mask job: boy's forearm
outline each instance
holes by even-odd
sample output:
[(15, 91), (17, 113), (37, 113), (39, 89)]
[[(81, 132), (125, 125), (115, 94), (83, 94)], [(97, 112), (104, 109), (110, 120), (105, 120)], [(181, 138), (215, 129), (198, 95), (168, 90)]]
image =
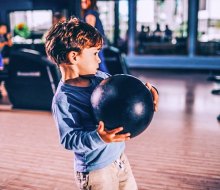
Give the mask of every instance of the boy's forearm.
[(96, 130), (94, 131), (89, 132), (81, 131), (74, 131), (70, 133), (68, 133), (63, 137), (59, 138), (61, 139), (61, 143), (64, 147), (65, 149), (72, 150), (75, 152), (82, 152), (94, 150), (100, 147), (101, 146), (105, 145), (105, 143), (101, 138)]

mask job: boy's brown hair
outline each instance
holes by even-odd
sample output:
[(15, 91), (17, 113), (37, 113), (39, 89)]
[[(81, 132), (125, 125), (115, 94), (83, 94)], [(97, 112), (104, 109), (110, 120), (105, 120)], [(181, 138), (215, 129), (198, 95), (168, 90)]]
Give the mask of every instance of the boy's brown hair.
[(62, 63), (67, 63), (69, 62), (67, 56), (70, 51), (74, 51), (80, 54), (81, 52), (84, 48), (99, 47), (101, 48), (103, 43), (103, 39), (101, 34), (99, 33), (97, 29), (75, 17), (74, 17), (69, 20), (64, 22), (60, 22), (53, 26), (52, 27), (48, 32), (46, 36), (46, 40), (45, 45), (46, 52), (49, 58), (58, 65)]

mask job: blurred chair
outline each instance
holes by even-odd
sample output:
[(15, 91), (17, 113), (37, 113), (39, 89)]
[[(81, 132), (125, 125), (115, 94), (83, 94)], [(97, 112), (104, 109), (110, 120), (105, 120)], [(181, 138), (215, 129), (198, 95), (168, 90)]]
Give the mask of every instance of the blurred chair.
[(8, 78), (8, 74), (7, 70), (0, 70), (0, 82), (3, 81), (4, 81)]
[(130, 72), (128, 67), (126, 63), (125, 56), (125, 55), (120, 52), (120, 50), (114, 47), (110, 46), (107, 46), (103, 48), (103, 51), (105, 59), (105, 63), (109, 72), (109, 74), (113, 75), (116, 74), (130, 74)]
[(13, 108), (30, 109), (50, 110), (51, 108), (52, 99), (59, 81), (60, 79), (60, 74), (55, 64), (52, 63), (44, 57), (37, 51), (29, 49), (23, 49), (12, 52), (8, 68), (8, 77), (5, 82), (5, 86), (8, 93), (9, 98), (13, 106)]

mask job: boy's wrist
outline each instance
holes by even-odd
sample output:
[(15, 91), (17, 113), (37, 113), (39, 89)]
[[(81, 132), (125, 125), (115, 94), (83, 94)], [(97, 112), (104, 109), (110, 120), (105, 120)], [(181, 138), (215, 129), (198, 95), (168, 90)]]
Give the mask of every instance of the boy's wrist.
[(93, 137), (95, 138), (93, 138), (96, 143), (102, 145), (102, 144), (106, 144), (106, 143), (102, 138), (98, 131), (96, 130), (97, 131), (93, 131), (95, 132)]

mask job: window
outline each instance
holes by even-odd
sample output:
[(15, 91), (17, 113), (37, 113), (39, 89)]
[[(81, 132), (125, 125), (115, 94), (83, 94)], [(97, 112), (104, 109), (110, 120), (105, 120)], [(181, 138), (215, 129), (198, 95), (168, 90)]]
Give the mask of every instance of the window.
[[(105, 31), (106, 36), (110, 44), (113, 44), (114, 40), (115, 22), (115, 17), (114, 13), (115, 9), (115, 3), (113, 0), (111, 1), (97, 1), (97, 5), (99, 9), (100, 17), (101, 20)], [(123, 52), (127, 52), (127, 45), (128, 25), (128, 0), (120, 0), (119, 3), (119, 32), (117, 41), (117, 45), (119, 49)]]
[(204, 3), (204, 0), (200, 0), (199, 2), (201, 8), (201, 4), (204, 8), (205, 9), (200, 9), (198, 13), (198, 32), (197, 41), (198, 39), (197, 48), (197, 54), (200, 55), (210, 55), (219, 56), (220, 54), (220, 16), (219, 12), (220, 2), (219, 0), (206, 0)]
[(102, 22), (104, 28), (105, 34), (109, 42), (113, 43), (114, 33), (114, 1), (97, 1), (98, 11), (100, 15), (100, 18)]
[(171, 0), (167, 1), (161, 0), (137, 0), (137, 15), (136, 36), (135, 53), (140, 55), (145, 54), (157, 54), (161, 55), (180, 54), (180, 55), (187, 54), (187, 37), (188, 7), (188, 0)]
[(27, 10), (25, 11), (14, 11), (9, 13), (10, 23), (10, 28), (12, 33), (14, 37), (13, 39), (15, 43), (19, 43), (25, 41), (26, 44), (29, 41), (24, 39), (41, 39), (43, 35), (52, 25), (52, 10)]

